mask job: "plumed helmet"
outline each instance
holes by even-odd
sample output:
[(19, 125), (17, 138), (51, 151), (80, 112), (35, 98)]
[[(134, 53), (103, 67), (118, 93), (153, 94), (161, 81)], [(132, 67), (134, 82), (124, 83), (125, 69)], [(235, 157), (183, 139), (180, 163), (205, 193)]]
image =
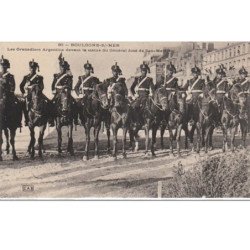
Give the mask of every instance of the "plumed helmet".
[(173, 65), (171, 61), (170, 64), (167, 65), (167, 70), (172, 71), (170, 72), (176, 73), (176, 69), (174, 65)]
[(5, 59), (3, 56), (3, 54), (0, 61), (0, 63), (1, 65), (7, 68), (10, 68), (10, 64), (9, 60)]
[(39, 72), (39, 64), (38, 63), (34, 61), (34, 59), (32, 59), (32, 61), (29, 62), (29, 67), (33, 69), (38, 69)]
[(94, 70), (92, 66), (89, 62), (88, 59), (87, 61), (84, 65), (84, 69), (88, 69), (89, 70), (93, 73), (94, 73)]
[(196, 66), (192, 68), (191, 71), (193, 73), (195, 73), (199, 75), (201, 74), (201, 72), (200, 68), (195, 65)]
[(61, 52), (58, 58), (59, 62), (59, 64), (60, 66), (67, 70), (70, 70), (70, 66), (68, 62), (64, 60), (64, 56), (63, 58), (62, 54)]
[(146, 62), (142, 62), (144, 63), (140, 65), (140, 69), (144, 71), (148, 71), (146, 72), (150, 73), (150, 69), (147, 63)]
[(248, 75), (248, 71), (246, 70), (244, 66), (241, 66), (243, 67), (239, 70), (239, 74), (244, 74), (246, 77)]
[(116, 72), (120, 75), (122, 75), (122, 71), (118, 65), (116, 61), (115, 66), (114, 64), (111, 68), (111, 70)]

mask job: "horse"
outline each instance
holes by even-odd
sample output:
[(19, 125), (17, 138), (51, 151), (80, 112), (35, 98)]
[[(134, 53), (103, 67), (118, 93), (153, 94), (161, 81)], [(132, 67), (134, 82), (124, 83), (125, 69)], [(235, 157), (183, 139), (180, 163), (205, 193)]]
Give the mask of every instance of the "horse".
[(49, 109), (49, 105), (46, 99), (44, 99), (42, 92), (38, 84), (34, 84), (34, 85), (28, 87), (30, 96), (30, 108), (28, 108), (28, 115), (29, 121), (28, 125), (30, 132), (30, 138), (31, 136), (30, 142), (28, 146), (28, 152), (30, 156), (31, 159), (34, 159), (35, 153), (35, 141), (36, 143), (35, 134), (35, 127), (39, 127), (38, 148), (38, 154), (41, 159), (43, 156), (43, 139), (45, 130), (47, 125), (48, 117), (50, 111)]
[(62, 129), (63, 125), (68, 127), (68, 131), (67, 135), (68, 137), (67, 152), (72, 156), (74, 156), (73, 141), (73, 136), (72, 138), (73, 130), (73, 125), (74, 113), (73, 106), (71, 98), (71, 89), (68, 88), (68, 86), (57, 86), (57, 94), (58, 96), (55, 109), (55, 114), (56, 128), (58, 136), (58, 154), (61, 155), (62, 151)]
[(18, 158), (16, 154), (15, 143), (16, 129), (21, 126), (22, 116), (22, 112), (21, 105), (14, 97), (14, 93), (12, 97), (8, 93), (7, 95), (6, 90), (5, 82), (2, 78), (0, 81), (0, 161), (2, 161), (3, 160), (2, 155), (2, 146), (3, 140), (2, 136), (2, 132), (3, 130), (6, 136), (7, 134), (6, 149), (7, 153), (9, 153), (9, 133), (10, 135), (10, 143), (12, 147), (12, 158), (14, 161), (19, 159)]
[(242, 137), (243, 147), (246, 148), (246, 140), (248, 128), (248, 108), (250, 107), (247, 107), (247, 94), (246, 94), (243, 92), (242, 92), (238, 94), (239, 98), (238, 108), (239, 114), (239, 120), (241, 132)]
[[(152, 131), (151, 153), (153, 157), (156, 156), (155, 153), (156, 134), (159, 127), (164, 116), (164, 112), (165, 112), (168, 106), (167, 93), (166, 89), (163, 87), (161, 87), (156, 89), (156, 90), (152, 97), (142, 97), (146, 99), (141, 106), (139, 112), (137, 108), (132, 108), (133, 115), (131, 120), (133, 125), (130, 128), (130, 140), (131, 144), (135, 142), (135, 151), (137, 151), (139, 142), (138, 141), (138, 131), (144, 127), (145, 133), (145, 155), (147, 158), (149, 147), (149, 132), (151, 128)], [(140, 121), (136, 119), (139, 115)], [(133, 102), (132, 105), (133, 107)]]
[(238, 108), (238, 104), (236, 103), (231, 99), (226, 96), (224, 96), (223, 101), (223, 110), (221, 120), (223, 136), (223, 145), (222, 149), (224, 153), (225, 152), (227, 147), (227, 142), (228, 130), (230, 130), (231, 138), (231, 151), (234, 152), (235, 148), (234, 141), (235, 143), (235, 136), (239, 123), (240, 118), (239, 117)]
[(94, 92), (90, 95), (85, 95), (82, 99), (79, 104), (79, 112), (81, 123), (84, 126), (86, 138), (85, 152), (82, 160), (89, 160), (89, 154), (90, 148), (89, 150), (90, 138), (90, 131), (93, 126), (94, 130), (94, 139), (95, 147), (94, 154), (95, 154), (94, 158), (97, 159), (99, 158), (99, 142), (98, 138), (102, 122), (104, 122), (106, 127), (108, 140), (108, 144), (107, 151), (110, 152), (110, 117), (111, 119), (110, 113), (108, 109), (109, 105), (107, 94), (107, 87), (104, 83), (99, 83), (95, 88)]
[[(187, 121), (186, 106), (186, 92), (184, 91), (179, 90), (174, 93), (175, 94), (168, 92), (168, 97), (169, 103), (168, 108), (166, 112), (166, 122), (161, 125), (161, 148), (164, 149), (163, 137), (166, 129), (167, 128), (169, 129), (170, 149), (170, 154), (173, 155), (173, 141), (176, 140), (177, 144), (177, 153), (179, 157), (180, 155), (180, 147), (181, 131), (184, 130), (185, 134), (185, 149), (187, 149), (188, 145), (188, 139), (187, 141), (188, 135)], [(175, 134), (173, 133), (173, 129), (175, 129)]]
[(201, 132), (201, 137), (199, 141), (201, 141), (204, 148), (205, 154), (206, 152), (207, 154), (209, 145), (212, 143), (211, 139), (213, 131), (217, 124), (218, 114), (218, 104), (217, 100), (212, 97), (213, 96), (212, 92), (215, 92), (215, 89), (209, 90), (208, 86), (206, 86), (203, 91), (203, 93), (199, 96), (197, 104), (198, 104), (199, 111), (199, 119), (196, 126), (198, 127)]
[(130, 106), (128, 101), (125, 97), (125, 93), (123, 88), (121, 84), (117, 83), (116, 82), (112, 88), (111, 96), (113, 103), (113, 107), (111, 107), (111, 126), (113, 134), (113, 151), (112, 155), (114, 159), (117, 159), (117, 135), (119, 128), (122, 128), (123, 132), (122, 143), (122, 152), (123, 158), (126, 158), (126, 135), (130, 125), (131, 115), (131, 111)]

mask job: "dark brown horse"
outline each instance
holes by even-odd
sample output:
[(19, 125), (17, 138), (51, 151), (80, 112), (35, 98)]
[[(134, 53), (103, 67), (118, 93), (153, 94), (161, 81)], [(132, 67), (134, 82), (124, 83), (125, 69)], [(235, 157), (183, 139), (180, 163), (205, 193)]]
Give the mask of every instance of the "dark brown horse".
[(71, 95), (71, 89), (70, 89), (66, 86), (64, 87), (58, 87), (57, 90), (58, 98), (56, 104), (55, 110), (56, 110), (55, 114), (56, 120), (56, 127), (58, 135), (58, 154), (60, 155), (62, 152), (62, 147), (61, 149), (62, 143), (62, 127), (67, 125), (68, 129), (68, 134), (67, 132), (68, 139), (67, 152), (72, 156), (74, 155), (73, 142), (73, 135), (72, 137), (73, 129), (73, 125), (74, 113), (72, 100)]
[[(12, 150), (13, 160), (18, 160), (16, 153), (15, 147), (15, 143), (16, 129), (21, 126), (22, 114), (21, 104), (15, 100), (17, 99), (15, 98), (14, 97), (14, 93), (12, 97), (10, 95), (12, 94), (7, 94), (6, 92), (6, 88), (5, 81), (1, 79), (0, 82), (0, 161), (2, 161), (2, 145), (3, 141), (2, 134), (3, 129), (6, 135), (8, 136), (10, 132), (10, 143), (12, 147)], [(7, 136), (6, 148), (7, 152), (7, 154), (9, 149), (8, 146), (9, 140)]]
[(82, 160), (89, 160), (89, 154), (90, 148), (89, 150), (90, 140), (90, 131), (93, 126), (94, 132), (95, 154), (95, 159), (99, 159), (99, 133), (101, 126), (102, 122), (104, 122), (107, 130), (108, 144), (107, 152), (111, 151), (110, 150), (110, 115), (108, 103), (107, 90), (107, 86), (101, 83), (96, 86), (93, 95), (85, 95), (79, 104), (80, 104), (79, 110), (81, 122), (84, 127), (85, 131), (86, 138), (85, 153)]
[(39, 85), (35, 84), (33, 85), (28, 87), (29, 89), (29, 94), (31, 95), (30, 102), (28, 110), (29, 123), (30, 137), (31, 137), (30, 142), (28, 148), (28, 154), (29, 152), (31, 158), (33, 159), (35, 155), (35, 141), (36, 143), (35, 134), (35, 127), (39, 127), (38, 148), (38, 154), (40, 158), (42, 158), (43, 150), (43, 139), (45, 130), (47, 125), (48, 117), (49, 112), (50, 112), (47, 100), (44, 99), (42, 92), (40, 89)]
[(201, 141), (204, 147), (205, 153), (207, 153), (213, 130), (217, 123), (218, 115), (218, 102), (211, 96), (213, 96), (210, 91), (216, 91), (214, 90), (209, 90), (208, 86), (206, 86), (203, 91), (203, 94), (200, 95), (197, 102), (199, 109), (199, 119), (196, 126), (198, 127), (201, 132), (201, 138), (197, 141)]
[[(151, 150), (152, 156), (155, 156), (155, 152), (156, 134), (159, 127), (164, 117), (164, 113), (168, 107), (167, 92), (164, 87), (159, 87), (155, 92), (153, 97), (148, 97), (144, 102), (139, 111), (136, 109), (132, 109), (133, 114), (132, 117), (132, 126), (130, 129), (130, 139), (131, 143), (135, 142), (135, 150), (138, 151), (138, 132), (141, 128), (145, 130), (145, 156), (148, 156), (149, 142), (149, 132), (152, 128), (152, 135)], [(140, 116), (140, 122), (134, 118)]]
[[(188, 145), (188, 139), (187, 141), (188, 135), (187, 121), (186, 104), (186, 92), (184, 91), (178, 91), (174, 93), (172, 93), (168, 91), (168, 96), (169, 104), (167, 109), (165, 113), (165, 116), (166, 122), (161, 125), (161, 148), (163, 149), (164, 148), (163, 137), (166, 129), (167, 127), (169, 131), (170, 149), (170, 154), (173, 155), (173, 141), (176, 140), (177, 144), (177, 153), (179, 157), (180, 155), (180, 147), (181, 131), (184, 130), (185, 134), (185, 149), (187, 149)], [(173, 133), (173, 130), (175, 130), (175, 133)]]
[(223, 102), (223, 110), (221, 119), (223, 135), (223, 146), (222, 148), (224, 153), (226, 151), (228, 140), (228, 131), (230, 131), (231, 143), (231, 151), (233, 152), (235, 149), (235, 144), (234, 146), (235, 139), (235, 135), (239, 124), (240, 118), (239, 119), (238, 104), (234, 102), (233, 101), (233, 100), (225, 96), (224, 95)]
[(117, 157), (117, 135), (119, 128), (122, 128), (123, 132), (122, 143), (122, 150), (123, 158), (126, 158), (126, 135), (129, 128), (131, 117), (131, 111), (128, 100), (125, 97), (125, 92), (122, 85), (118, 83), (115, 83), (112, 89), (111, 98), (112, 98), (111, 117), (111, 126), (113, 134), (113, 152), (112, 154), (115, 160)]

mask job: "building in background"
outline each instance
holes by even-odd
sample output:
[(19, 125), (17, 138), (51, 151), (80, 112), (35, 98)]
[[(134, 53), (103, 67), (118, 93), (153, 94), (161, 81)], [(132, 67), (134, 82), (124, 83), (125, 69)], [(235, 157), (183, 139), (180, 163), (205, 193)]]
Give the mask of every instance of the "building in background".
[[(177, 72), (176, 76), (178, 77), (180, 82), (182, 82), (189, 78), (191, 74), (191, 68), (196, 65), (202, 68), (203, 64), (203, 58), (205, 54), (214, 50), (214, 43), (209, 43), (187, 42), (183, 42), (180, 46), (172, 48), (163, 48), (162, 52), (152, 53), (145, 53), (143, 60), (148, 63), (151, 71), (151, 75), (155, 84), (162, 79), (166, 72), (166, 66), (171, 63), (175, 65)], [(140, 71), (140, 68), (137, 68), (136, 75), (138, 75)]]
[(239, 67), (240, 69), (243, 65), (250, 73), (250, 43), (248, 42), (239, 42), (235, 43), (228, 43), (225, 47), (211, 51), (205, 54), (203, 60), (203, 68), (209, 71), (213, 74), (215, 74), (215, 71), (222, 63), (224, 66), (227, 70), (227, 75), (230, 76), (235, 77), (238, 73)]

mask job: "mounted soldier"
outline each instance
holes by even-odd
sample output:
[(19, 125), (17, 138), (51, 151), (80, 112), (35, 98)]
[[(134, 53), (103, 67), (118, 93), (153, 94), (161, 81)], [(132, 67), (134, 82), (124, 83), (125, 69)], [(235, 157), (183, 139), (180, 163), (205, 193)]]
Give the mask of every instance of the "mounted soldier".
[(188, 114), (189, 114), (191, 118), (193, 114), (194, 105), (196, 105), (199, 97), (203, 92), (204, 87), (205, 85), (205, 81), (201, 76), (201, 70), (195, 65), (196, 66), (191, 69), (191, 72), (193, 76), (193, 78), (187, 81), (187, 83), (182, 86), (182, 90), (186, 91), (187, 95), (186, 102), (187, 100), (188, 108)]
[(248, 109), (247, 110), (248, 131), (249, 134), (250, 130), (250, 94), (250, 81), (248, 77), (248, 73), (246, 69), (243, 66), (239, 71), (239, 78), (235, 81), (235, 85), (238, 85), (240, 90), (240, 93), (238, 93), (238, 96), (245, 99), (247, 104)]
[(224, 96), (228, 96), (229, 88), (230, 88), (229, 83), (227, 79), (225, 70), (222, 64), (221, 66), (220, 64), (219, 68), (216, 69), (216, 76), (213, 80), (213, 83), (215, 87), (216, 91), (216, 95), (218, 102), (220, 106), (221, 108), (222, 106)]
[[(0, 61), (0, 79), (4, 82), (5, 86), (6, 96), (6, 105), (8, 106), (14, 104), (18, 106), (21, 106), (21, 104), (17, 97), (16, 97), (14, 93), (15, 91), (15, 82), (14, 75), (9, 72), (8, 70), (10, 67), (10, 62), (2, 56), (1, 60)], [(18, 127), (21, 127), (21, 124), (19, 124)]]
[(92, 95), (93, 92), (96, 86), (100, 82), (99, 79), (92, 75), (94, 73), (94, 69), (92, 65), (91, 65), (88, 60), (87, 63), (84, 64), (85, 75), (80, 76), (78, 77), (78, 81), (75, 87), (75, 91), (78, 97), (81, 93), (83, 96), (88, 95), (86, 96)]
[[(60, 73), (58, 73), (54, 74), (54, 78), (52, 84), (52, 92), (54, 96), (52, 100), (54, 107), (58, 106), (58, 104), (60, 100), (60, 93), (63, 88), (67, 88), (70, 92), (72, 89), (73, 81), (73, 77), (70, 71), (70, 66), (68, 62), (64, 60), (64, 56), (63, 58), (61, 53), (58, 58), (59, 62)], [(70, 95), (71, 98), (71, 102), (73, 106), (74, 114), (74, 121), (75, 125), (78, 125), (77, 111), (77, 107), (75, 99)], [(53, 117), (55, 118), (55, 110), (53, 113)], [(53, 123), (49, 125), (54, 127), (54, 121)]]
[(104, 81), (105, 86), (106, 85), (108, 93), (109, 102), (111, 107), (113, 106), (113, 103), (114, 101), (112, 97), (113, 88), (116, 83), (121, 84), (121, 86), (122, 86), (125, 98), (127, 99), (128, 95), (128, 90), (126, 84), (126, 79), (123, 77), (119, 77), (122, 75), (122, 71), (120, 67), (118, 65), (116, 61), (115, 65), (112, 66), (111, 69), (113, 76), (114, 77), (109, 78)]
[[(29, 121), (28, 112), (30, 109), (31, 96), (31, 92), (32, 86), (37, 85), (38, 85), (39, 89), (47, 103), (51, 104), (51, 101), (42, 93), (44, 88), (43, 76), (37, 74), (37, 70), (39, 73), (39, 65), (36, 61), (35, 63), (34, 58), (33, 60), (29, 62), (29, 67), (30, 73), (27, 75), (25, 75), (20, 85), (20, 90), (23, 96), (26, 94), (25, 101), (25, 102), (23, 105), (23, 109), (25, 120), (25, 126), (28, 126)], [(52, 122), (50, 118), (50, 123)]]

